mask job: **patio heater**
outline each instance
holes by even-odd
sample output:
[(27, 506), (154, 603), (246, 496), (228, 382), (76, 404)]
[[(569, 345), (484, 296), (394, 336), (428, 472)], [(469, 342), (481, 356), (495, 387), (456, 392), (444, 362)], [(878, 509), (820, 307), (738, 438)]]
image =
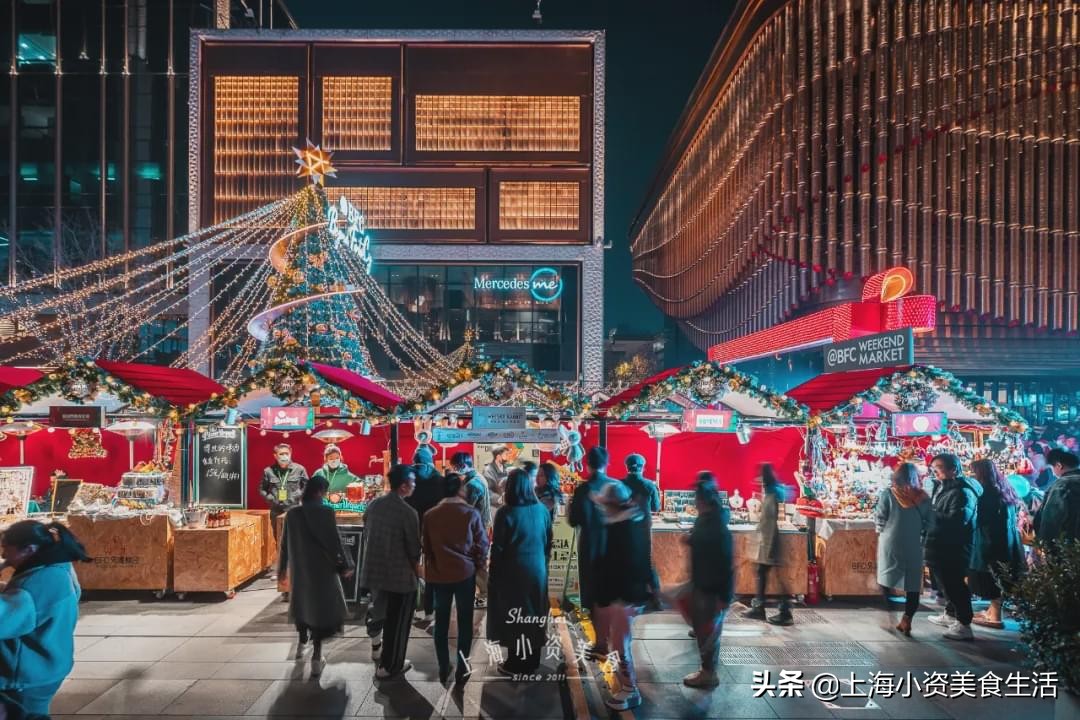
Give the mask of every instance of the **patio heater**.
[(657, 442), (656, 466), (655, 471), (657, 487), (662, 489), (661, 480), (661, 468), (662, 448), (663, 442), (666, 438), (680, 433), (681, 429), (674, 424), (662, 422), (651, 422), (642, 427), (642, 431)]
[(14, 436), (19, 440), (20, 454), (20, 465), (25, 465), (25, 441), (27, 436), (41, 429), (41, 427), (35, 423), (27, 421), (19, 421), (3, 424), (0, 428), (0, 434)]
[(129, 470), (134, 469), (134, 444), (135, 438), (148, 432), (153, 432), (156, 427), (153, 423), (142, 420), (127, 420), (113, 423), (104, 429), (122, 435), (128, 440), (129, 448)]

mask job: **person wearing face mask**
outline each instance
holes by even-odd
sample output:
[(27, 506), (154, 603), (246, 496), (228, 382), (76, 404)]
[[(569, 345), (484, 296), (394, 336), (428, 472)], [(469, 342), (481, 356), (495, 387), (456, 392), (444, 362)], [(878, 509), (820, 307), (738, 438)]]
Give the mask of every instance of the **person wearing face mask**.
[(276, 540), (278, 539), (278, 527), (277, 518), (299, 504), (301, 495), (308, 479), (308, 475), (304, 467), (292, 462), (292, 447), (283, 443), (274, 446), (275, 463), (264, 470), (260, 492), (269, 505), (271, 526)]
[(343, 462), (340, 448), (333, 444), (328, 444), (324, 451), (324, 465), (313, 474), (312, 478), (320, 477), (326, 480), (330, 492), (343, 492), (349, 484), (359, 482), (359, 478), (350, 472), (347, 465)]

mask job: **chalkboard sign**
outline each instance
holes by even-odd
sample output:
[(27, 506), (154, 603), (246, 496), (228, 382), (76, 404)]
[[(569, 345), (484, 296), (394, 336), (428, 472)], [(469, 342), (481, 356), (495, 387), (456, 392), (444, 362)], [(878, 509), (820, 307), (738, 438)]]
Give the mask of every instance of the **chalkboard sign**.
[(338, 531), (345, 553), (352, 559), (355, 572), (350, 581), (343, 581), (343, 586), (346, 603), (357, 603), (359, 596), (359, 581), (363, 557), (363, 526), (357, 525), (338, 525)]
[(83, 483), (82, 479), (60, 478), (54, 477), (52, 481), (50, 513), (63, 513), (67, 512), (69, 506), (78, 493)]
[(246, 507), (247, 482), (246, 473), (246, 448), (244, 429), (215, 426), (208, 426), (204, 431), (196, 435), (195, 450), (195, 495), (194, 500), (195, 504), (242, 508)]

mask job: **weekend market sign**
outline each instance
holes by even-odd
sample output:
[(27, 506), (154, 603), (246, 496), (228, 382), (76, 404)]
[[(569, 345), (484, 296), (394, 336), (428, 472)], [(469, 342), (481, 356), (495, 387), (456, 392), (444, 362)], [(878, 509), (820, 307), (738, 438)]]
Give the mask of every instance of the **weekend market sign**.
[(914, 364), (914, 339), (912, 327), (869, 335), (831, 345), (824, 350), (824, 373), (904, 366)]

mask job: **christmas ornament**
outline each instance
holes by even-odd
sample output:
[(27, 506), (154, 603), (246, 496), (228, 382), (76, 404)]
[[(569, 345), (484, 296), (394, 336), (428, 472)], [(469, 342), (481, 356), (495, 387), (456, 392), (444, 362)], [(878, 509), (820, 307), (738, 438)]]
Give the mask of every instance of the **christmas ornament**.
[(297, 177), (309, 177), (314, 185), (324, 185), (326, 177), (336, 177), (336, 170), (331, 163), (332, 152), (328, 150), (322, 150), (319, 145), (314, 144), (308, 139), (304, 148), (292, 148), (297, 157), (296, 163), (299, 167), (297, 171)]
[(64, 394), (70, 397), (81, 399), (91, 395), (91, 390), (90, 385), (84, 380), (80, 378), (73, 378), (66, 383), (64, 387)]
[(899, 409), (905, 412), (925, 412), (932, 408), (937, 398), (937, 392), (917, 378), (905, 376), (895, 381), (896, 387), (894, 394), (896, 404)]

